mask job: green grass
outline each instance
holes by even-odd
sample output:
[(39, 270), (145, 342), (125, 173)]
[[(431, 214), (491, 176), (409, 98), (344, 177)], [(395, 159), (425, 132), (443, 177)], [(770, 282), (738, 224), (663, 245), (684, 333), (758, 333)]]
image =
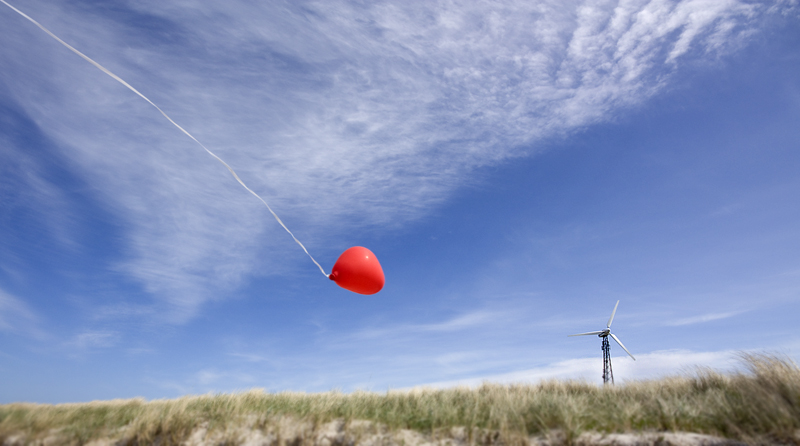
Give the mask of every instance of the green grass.
[(779, 442), (798, 444), (800, 428), (800, 368), (788, 359), (769, 355), (743, 356), (746, 371), (726, 375), (712, 371), (699, 371), (694, 375), (601, 387), (579, 382), (546, 381), (535, 385), (505, 385), (487, 384), (475, 389), (460, 388), (379, 393), (359, 392), (348, 394), (333, 392), (311, 394), (286, 392), (273, 394), (256, 391), (233, 394), (190, 396), (172, 400), (147, 401), (140, 399), (54, 405), (19, 403), (0, 405), (0, 443), (12, 436), (22, 434), (29, 442), (56, 433), (63, 443), (83, 444), (93, 439), (111, 437), (127, 444), (179, 444), (204, 422), (209, 431), (224, 432), (248, 422), (249, 428), (267, 431), (288, 418), (303, 421), (312, 429), (332, 420), (369, 420), (390, 430), (407, 429), (437, 435), (453, 427), (464, 427), (474, 442), (477, 438), (472, 433), (496, 433), (493, 439), (507, 443), (518, 443), (529, 436), (556, 430), (566, 433), (567, 442), (583, 432), (681, 431), (710, 434), (753, 443)]

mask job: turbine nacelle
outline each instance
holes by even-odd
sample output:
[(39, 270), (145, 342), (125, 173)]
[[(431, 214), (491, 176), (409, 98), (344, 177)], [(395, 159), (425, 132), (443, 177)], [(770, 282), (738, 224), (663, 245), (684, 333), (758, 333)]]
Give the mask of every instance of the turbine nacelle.
[(635, 358), (627, 349), (621, 342), (618, 337), (611, 333), (610, 328), (614, 318), (617, 309), (619, 304), (619, 300), (618, 300), (607, 323), (607, 327), (603, 330), (569, 335), (570, 336), (577, 336), (596, 335), (601, 338), (606, 338), (610, 336), (618, 344), (634, 361)]

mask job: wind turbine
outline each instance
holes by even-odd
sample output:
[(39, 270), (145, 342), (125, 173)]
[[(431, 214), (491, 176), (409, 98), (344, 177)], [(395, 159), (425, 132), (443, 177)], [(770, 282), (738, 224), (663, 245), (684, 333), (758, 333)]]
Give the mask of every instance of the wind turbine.
[(610, 381), (614, 383), (613, 373), (611, 364), (610, 349), (608, 338), (609, 335), (621, 346), (631, 358), (635, 361), (635, 357), (631, 354), (614, 334), (609, 331), (618, 306), (620, 301), (618, 300), (608, 321), (607, 326), (604, 330), (570, 335), (567, 336), (575, 336), (598, 335), (602, 340), (602, 346), (604, 362), (603, 371), (603, 380), (605, 385)]

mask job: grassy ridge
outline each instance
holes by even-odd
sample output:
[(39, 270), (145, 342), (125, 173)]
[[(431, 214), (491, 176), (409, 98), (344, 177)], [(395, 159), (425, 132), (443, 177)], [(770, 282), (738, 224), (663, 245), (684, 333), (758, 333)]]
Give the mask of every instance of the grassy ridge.
[(158, 438), (161, 444), (178, 444), (204, 422), (210, 431), (229, 429), (247, 419), (257, 418), (255, 429), (266, 429), (273, 419), (288, 416), (316, 425), (336, 419), (373, 421), (389, 428), (432, 432), (457, 426), (498, 432), (500, 438), (508, 442), (557, 429), (567, 433), (567, 438), (573, 438), (582, 432), (683, 431), (709, 434), (751, 442), (778, 441), (797, 444), (800, 427), (800, 368), (790, 360), (773, 356), (744, 356), (746, 372), (731, 374), (703, 371), (687, 376), (601, 387), (584, 383), (548, 381), (535, 385), (502, 385), (486, 384), (476, 389), (459, 388), (385, 393), (358, 392), (347, 394), (332, 392), (314, 394), (249, 392), (185, 397), (173, 400), (146, 401), (142, 399), (51, 405), (19, 403), (0, 405), (0, 444), (12, 435), (23, 433), (29, 440), (59, 429), (62, 438), (78, 444), (102, 437), (123, 438), (127, 444), (147, 444)]

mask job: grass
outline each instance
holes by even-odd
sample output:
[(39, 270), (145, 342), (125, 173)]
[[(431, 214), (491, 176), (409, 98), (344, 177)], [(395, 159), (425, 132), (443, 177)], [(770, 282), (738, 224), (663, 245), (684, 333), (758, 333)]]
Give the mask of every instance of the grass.
[[(348, 394), (333, 392), (311, 394), (286, 392), (273, 394), (260, 391), (184, 397), (172, 400), (147, 401), (139, 399), (53, 405), (20, 403), (0, 405), (0, 443), (20, 433), (29, 442), (57, 434), (60, 443), (83, 444), (94, 439), (110, 437), (122, 444), (181, 444), (201, 425), (211, 432), (230, 432), (238, 426), (276, 432), (282, 420), (290, 419), (305, 423), (309, 432), (333, 420), (343, 420), (345, 427), (353, 420), (367, 420), (390, 431), (409, 429), (436, 436), (454, 427), (464, 427), (470, 443), (520, 443), (530, 436), (557, 430), (565, 433), (567, 443), (583, 432), (683, 431), (709, 434), (752, 443), (777, 443), (800, 444), (800, 368), (789, 359), (768, 355), (742, 356), (746, 371), (728, 374), (703, 369), (694, 375), (601, 387), (574, 381), (548, 381), (533, 385), (506, 385), (486, 384), (476, 389), (460, 388), (379, 393), (359, 392)], [(290, 442), (278, 432), (277, 444), (313, 442), (304, 434)]]

